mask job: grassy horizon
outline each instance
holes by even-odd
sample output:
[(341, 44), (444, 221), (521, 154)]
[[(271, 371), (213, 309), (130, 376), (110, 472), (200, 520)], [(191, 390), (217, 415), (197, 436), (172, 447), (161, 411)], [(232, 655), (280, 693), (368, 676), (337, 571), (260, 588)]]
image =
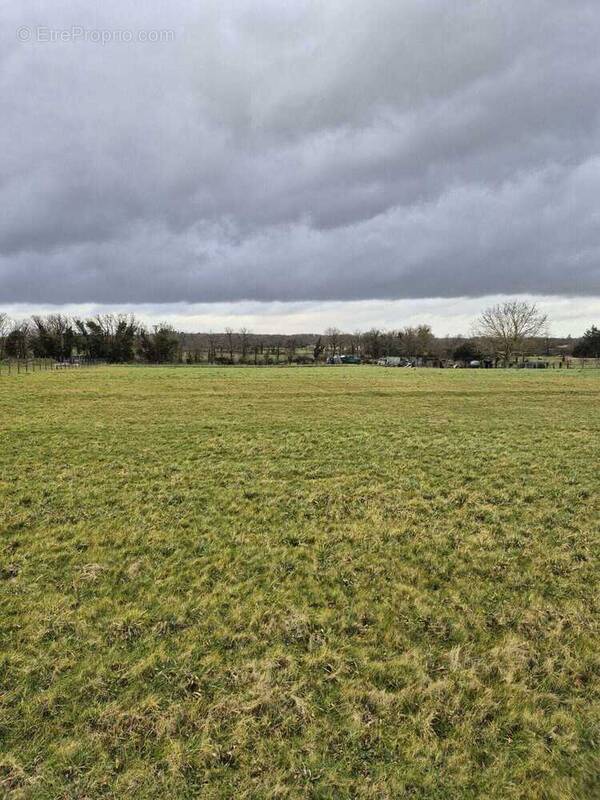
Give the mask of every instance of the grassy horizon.
[(388, 370), (367, 366), (324, 369), (202, 368), (111, 367), (6, 377), (0, 383), (0, 794), (13, 798), (379, 798), (537, 800), (592, 800), (600, 795), (599, 533), (600, 371)]

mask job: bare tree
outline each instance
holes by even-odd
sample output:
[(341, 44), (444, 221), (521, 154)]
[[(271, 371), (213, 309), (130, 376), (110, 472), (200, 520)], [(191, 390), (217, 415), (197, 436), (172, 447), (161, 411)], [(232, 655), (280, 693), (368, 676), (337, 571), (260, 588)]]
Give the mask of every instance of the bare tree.
[(341, 348), (341, 333), (339, 329), (335, 327), (329, 327), (325, 332), (328, 348), (331, 356), (335, 356)]
[(511, 300), (486, 309), (477, 322), (475, 328), (475, 335), (492, 348), (495, 355), (507, 366), (511, 363), (516, 354), (522, 353), (526, 339), (541, 335), (547, 328), (547, 316), (539, 311), (536, 304), (530, 304), (523, 301)]
[(5, 354), (5, 342), (6, 338), (10, 331), (13, 326), (12, 322), (6, 313), (0, 311), (0, 359), (4, 358)]
[(241, 362), (244, 363), (246, 362), (249, 346), (249, 338), (250, 334), (247, 328), (242, 327), (239, 334), (240, 342)]
[(232, 328), (228, 327), (224, 330), (227, 338), (227, 342), (229, 354), (229, 360), (232, 365), (234, 362), (234, 333)]
[(417, 348), (416, 355), (418, 357), (423, 357), (431, 354), (433, 349), (434, 339), (430, 326), (426, 325), (419, 325), (416, 329), (415, 333), (416, 347)]
[(361, 355), (361, 348), (362, 334), (360, 330), (356, 330), (349, 336), (349, 341), (350, 351), (352, 355)]
[(208, 335), (208, 348), (207, 359), (208, 363), (214, 363), (216, 360), (216, 337), (211, 330)]
[(367, 357), (374, 360), (379, 358), (383, 353), (383, 335), (382, 331), (376, 328), (372, 328), (365, 333), (362, 338), (364, 352)]
[(292, 363), (296, 353), (297, 345), (296, 339), (292, 337), (287, 339), (286, 346), (286, 354), (288, 363)]

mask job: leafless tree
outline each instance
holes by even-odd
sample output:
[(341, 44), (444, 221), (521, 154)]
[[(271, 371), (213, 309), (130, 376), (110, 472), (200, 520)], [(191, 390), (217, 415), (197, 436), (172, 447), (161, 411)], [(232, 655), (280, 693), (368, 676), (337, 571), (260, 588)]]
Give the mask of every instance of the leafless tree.
[(244, 363), (246, 362), (249, 346), (249, 338), (250, 334), (247, 328), (243, 327), (240, 331), (239, 336), (240, 340), (240, 344), (241, 362)]
[(216, 360), (216, 338), (215, 334), (211, 331), (208, 335), (208, 348), (207, 357), (208, 363), (214, 363)]
[(423, 357), (432, 354), (434, 341), (432, 330), (429, 325), (419, 325), (416, 330), (416, 344), (417, 350), (416, 355), (419, 357)]
[(541, 313), (536, 304), (530, 304), (523, 301), (511, 300), (486, 309), (476, 323), (474, 333), (486, 345), (492, 350), (495, 356), (507, 366), (511, 363), (515, 356), (523, 352), (526, 339), (540, 335), (546, 331), (548, 319), (546, 315)]
[(273, 350), (275, 357), (275, 361), (278, 365), (280, 360), (281, 344), (281, 339), (277, 338), (274, 345)]
[(364, 352), (367, 357), (374, 360), (379, 358), (383, 353), (383, 333), (380, 329), (372, 328), (363, 335), (362, 340)]
[(352, 355), (361, 355), (361, 348), (362, 334), (360, 330), (356, 330), (349, 336), (349, 341), (350, 351)]
[(288, 363), (292, 363), (296, 353), (297, 345), (296, 339), (292, 337), (287, 339), (286, 346), (286, 354)]
[(234, 332), (232, 328), (228, 327), (224, 330), (226, 335), (229, 354), (229, 359), (230, 363), (234, 364)]
[(325, 332), (326, 339), (329, 352), (331, 356), (335, 356), (341, 348), (341, 333), (339, 329), (335, 327), (329, 327)]
[(10, 331), (13, 326), (13, 324), (6, 313), (0, 311), (0, 359), (4, 358), (5, 354), (5, 340)]

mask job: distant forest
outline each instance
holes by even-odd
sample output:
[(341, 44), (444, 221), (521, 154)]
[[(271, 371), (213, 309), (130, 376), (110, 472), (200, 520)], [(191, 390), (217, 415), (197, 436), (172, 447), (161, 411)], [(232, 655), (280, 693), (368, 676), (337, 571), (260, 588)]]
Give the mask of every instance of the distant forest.
[[(373, 328), (364, 332), (345, 333), (334, 327), (328, 328), (323, 334), (301, 333), (292, 335), (255, 334), (244, 328), (236, 331), (229, 328), (219, 333), (180, 333), (168, 324), (158, 324), (149, 329), (132, 315), (104, 314), (88, 319), (73, 318), (59, 314), (32, 317), (24, 321), (13, 322), (6, 314), (0, 313), (0, 358), (51, 358), (59, 361), (80, 358), (111, 362), (246, 364), (262, 365), (319, 363), (345, 356), (352, 356), (363, 361), (374, 361), (387, 357), (397, 357), (440, 365), (450, 361), (464, 362), (482, 357), (499, 358), (499, 345), (491, 336), (453, 337), (436, 338), (428, 325), (386, 330)], [(600, 358), (600, 332), (593, 327), (580, 339), (540, 336), (522, 337), (517, 355), (542, 357), (571, 356)]]

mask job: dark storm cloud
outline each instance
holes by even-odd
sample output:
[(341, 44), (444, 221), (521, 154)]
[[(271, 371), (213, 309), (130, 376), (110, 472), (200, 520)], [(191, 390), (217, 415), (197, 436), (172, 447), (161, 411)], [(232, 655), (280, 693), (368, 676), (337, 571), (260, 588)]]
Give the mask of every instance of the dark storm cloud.
[[(600, 295), (600, 157), (598, 153), (600, 93), (600, 13), (594, 0), (480, 0), (373, 0), (334, 2), (209, 3), (193, 13), (189, 3), (104, 3), (92, 12), (84, 0), (42, 5), (25, 1), (4, 15), (1, 77), (0, 302), (145, 302), (337, 299), (473, 296), (501, 293)], [(131, 31), (134, 42), (39, 41), (38, 28)], [(138, 31), (172, 30), (169, 42), (135, 42)], [(26, 26), (31, 41), (19, 42), (16, 32)]]

